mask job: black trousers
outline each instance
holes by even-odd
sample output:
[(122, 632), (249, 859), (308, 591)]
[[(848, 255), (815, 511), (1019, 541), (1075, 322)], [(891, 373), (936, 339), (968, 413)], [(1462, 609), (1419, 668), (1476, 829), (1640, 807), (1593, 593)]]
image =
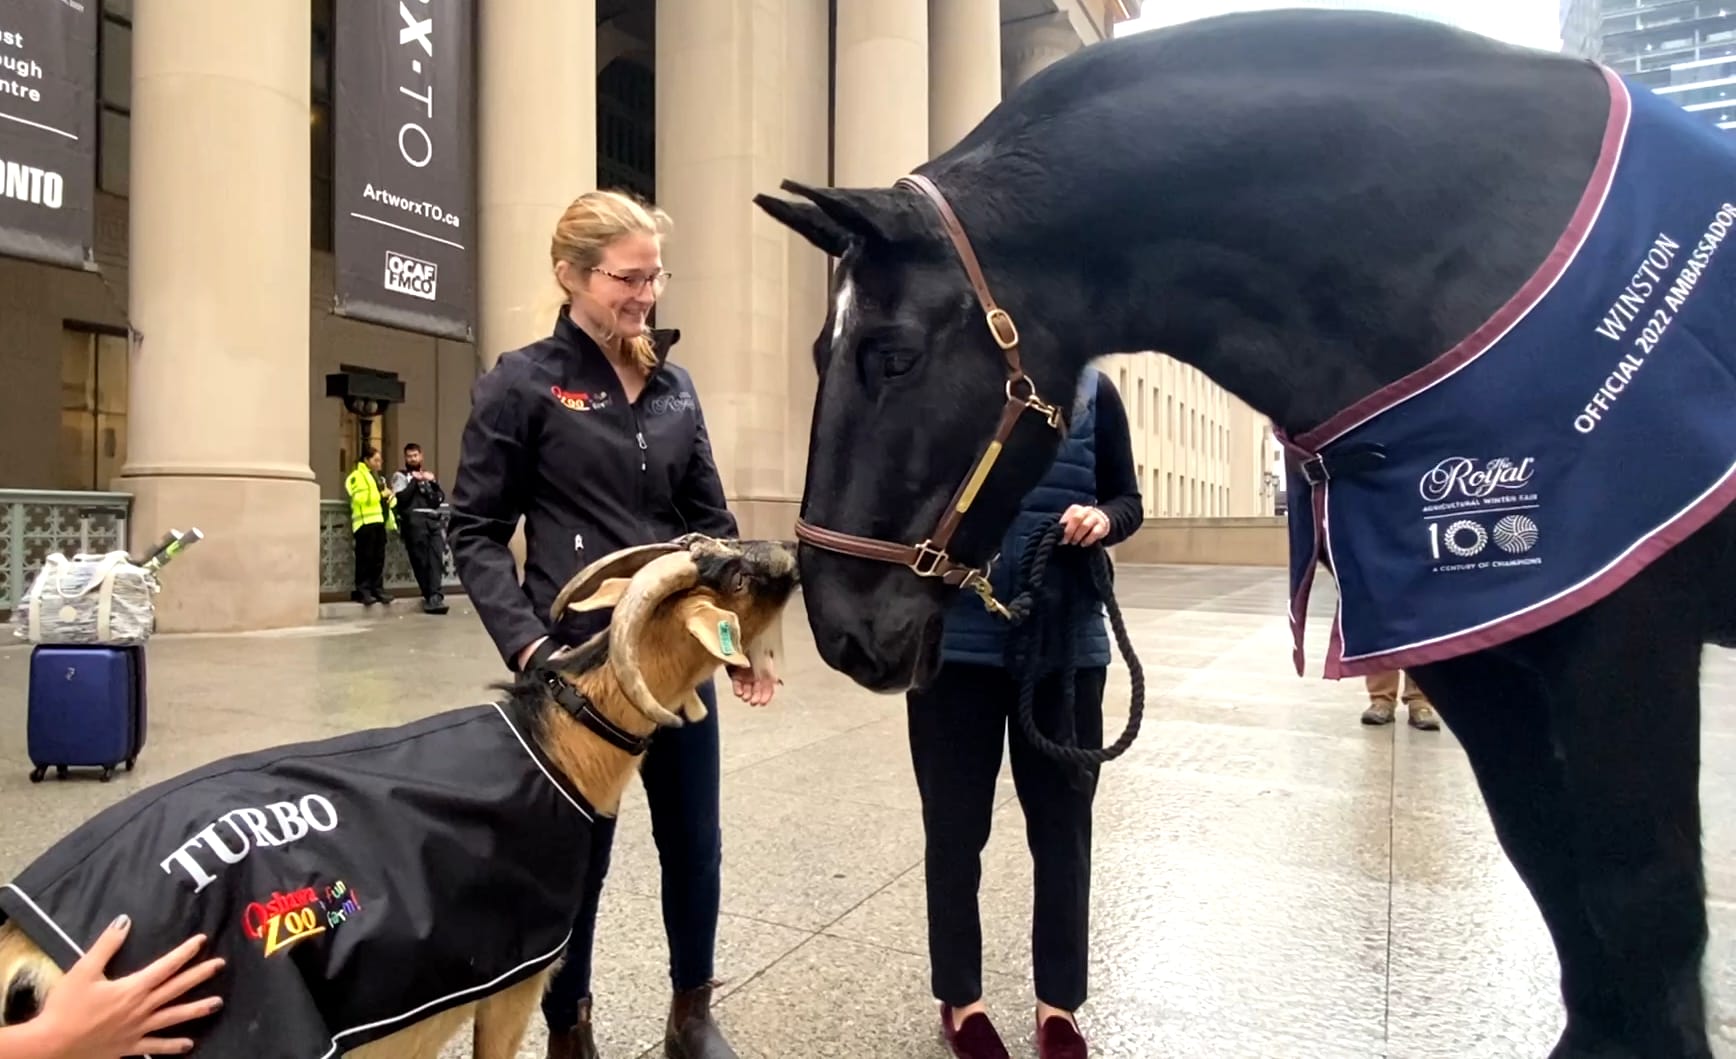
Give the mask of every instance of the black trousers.
[(354, 591), (365, 596), (384, 595), (383, 578), (387, 532), (384, 523), (373, 523), (357, 528), (354, 532), (355, 551)]
[(400, 527), (401, 538), (421, 595), (425, 600), (443, 593), (442, 578), (444, 566), (444, 537), (437, 512), (421, 509), (401, 512)]
[[(997, 667), (947, 663), (928, 688), (907, 695), (909, 739), (921, 800), (926, 847), (927, 914), (932, 986), (936, 999), (958, 1008), (982, 998), (982, 943), (978, 896), (981, 873), (980, 855), (989, 837), (1004, 735), (1010, 748), (1013, 777), (1026, 822), (1027, 842), (1034, 862), (1033, 959), (1035, 992), (1039, 1001), (1070, 1012), (1079, 1009), (1087, 995), (1091, 817), (1099, 770), (1055, 761), (1042, 755), (1024, 736), (1017, 722), (1018, 684), (1007, 670)], [(1102, 746), (1102, 699), (1107, 668), (1095, 667), (1075, 671), (1075, 728), (1078, 745), (1093, 748)], [(1062, 676), (1056, 673), (1038, 683), (1034, 711), (1039, 729), (1053, 740), (1061, 730)]]

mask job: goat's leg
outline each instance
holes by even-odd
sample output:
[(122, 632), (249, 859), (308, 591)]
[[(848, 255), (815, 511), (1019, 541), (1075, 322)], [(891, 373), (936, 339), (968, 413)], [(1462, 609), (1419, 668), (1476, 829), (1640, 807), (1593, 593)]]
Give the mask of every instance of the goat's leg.
[(514, 1059), (531, 1017), (537, 1009), (551, 972), (544, 970), (510, 988), (481, 1001), (476, 1009), (473, 1043), (473, 1059)]

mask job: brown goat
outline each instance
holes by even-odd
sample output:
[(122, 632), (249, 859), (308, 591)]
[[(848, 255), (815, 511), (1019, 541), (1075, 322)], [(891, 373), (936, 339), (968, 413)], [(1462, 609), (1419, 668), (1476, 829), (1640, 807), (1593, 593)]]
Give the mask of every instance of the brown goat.
[[(133, 795), (80, 826), (0, 891), (0, 1026), (31, 1018), (67, 968), (117, 913), (130, 913), (135, 924), (110, 973), (127, 973), (191, 934), (205, 932), (227, 963), (217, 982), (227, 1001), (219, 1014), (188, 1027), (198, 1053), (264, 1059), (348, 1055), (356, 1059), (432, 1059), (471, 1017), (475, 1059), (511, 1059), (563, 947), (582, 886), (592, 814), (613, 816), (655, 729), (704, 716), (695, 690), (718, 666), (769, 674), (777, 662), (782, 612), (797, 584), (793, 547), (781, 542), (724, 542), (692, 535), (670, 544), (628, 549), (587, 566), (561, 591), (553, 612), (615, 608), (608, 629), (507, 686), (506, 702), (445, 712), (407, 725), (230, 757)], [(193, 836), (163, 858), (158, 838)]]

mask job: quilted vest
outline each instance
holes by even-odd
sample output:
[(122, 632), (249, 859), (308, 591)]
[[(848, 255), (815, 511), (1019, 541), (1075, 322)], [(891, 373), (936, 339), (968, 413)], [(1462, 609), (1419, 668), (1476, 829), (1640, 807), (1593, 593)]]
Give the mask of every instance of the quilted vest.
[[(1026, 540), (1036, 530), (1057, 520), (1073, 504), (1096, 505), (1095, 424), (1099, 373), (1088, 368), (1082, 377), (1071, 420), (1071, 428), (1046, 476), (1026, 495), (1003, 541), (989, 578), (1001, 602), (1010, 602), (1022, 587), (1016, 583)], [(1107, 666), (1112, 658), (1101, 603), (1095, 599), (1084, 560), (1087, 551), (1059, 544), (1053, 551), (1046, 578), (1045, 611), (1061, 605), (1075, 612), (1055, 628), (1071, 630), (1073, 664), (1080, 667)], [(960, 591), (945, 617), (942, 661), (1004, 667), (1008, 621), (988, 612), (974, 592)], [(1064, 662), (1062, 642), (1043, 644), (1044, 671), (1059, 669)]]

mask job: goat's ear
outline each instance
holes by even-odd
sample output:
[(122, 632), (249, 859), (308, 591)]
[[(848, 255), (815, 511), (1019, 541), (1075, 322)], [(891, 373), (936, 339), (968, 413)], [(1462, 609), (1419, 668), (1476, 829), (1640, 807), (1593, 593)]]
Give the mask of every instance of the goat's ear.
[(751, 664), (743, 652), (742, 631), (739, 618), (733, 613), (707, 601), (700, 601), (690, 610), (686, 623), (687, 630), (717, 659), (731, 666), (745, 666)]
[(630, 582), (629, 578), (606, 578), (588, 598), (571, 602), (567, 608), (570, 612), (579, 613), (611, 608), (618, 604)]

